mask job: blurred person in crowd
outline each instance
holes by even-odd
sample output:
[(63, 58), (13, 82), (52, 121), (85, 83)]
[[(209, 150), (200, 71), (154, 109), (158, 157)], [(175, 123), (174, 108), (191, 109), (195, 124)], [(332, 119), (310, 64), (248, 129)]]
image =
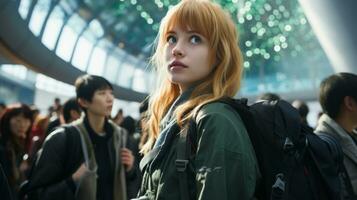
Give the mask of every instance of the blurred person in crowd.
[(148, 138), (148, 132), (146, 131), (147, 125), (146, 127), (148, 116), (148, 109), (149, 99), (147, 98), (142, 102), (141, 103), (139, 109), (140, 116), (139, 125), (138, 124), (140, 134), (141, 136), (139, 144), (139, 149), (141, 150), (144, 144), (147, 142)]
[(133, 145), (136, 148), (133, 150), (133, 154), (135, 155), (136, 158), (139, 153), (138, 147), (140, 139), (140, 134), (135, 131), (137, 130), (136, 125), (137, 124), (135, 120), (135, 119), (130, 116), (126, 116), (128, 117), (125, 117), (120, 125), (123, 128), (128, 132), (129, 139), (131, 140)]
[[(242, 65), (243, 57), (238, 45), (238, 36), (236, 27), (233, 21), (220, 5), (209, 1), (195, 0), (185, 0), (172, 7), (160, 23), (156, 49), (152, 60), (161, 79), (158, 79), (158, 87), (150, 97), (148, 127), (149, 138), (141, 150), (145, 155), (140, 164), (144, 173), (139, 195), (141, 199), (211, 199), (254, 199), (255, 188), (259, 174), (258, 165), (248, 133), (238, 113), (226, 104), (214, 101), (223, 97), (233, 97), (239, 90), (243, 69)], [(183, 128), (192, 119), (196, 125), (194, 134), (198, 142), (197, 146), (192, 145), (194, 149), (188, 159), (180, 158), (180, 152), (185, 151), (181, 146), (186, 141), (182, 141)], [(184, 191), (185, 183), (181, 178), (187, 178), (186, 193)]]
[(119, 109), (117, 113), (113, 119), (114, 122), (118, 125), (120, 125), (122, 122), (124, 118), (123, 111), (122, 109)]
[(46, 134), (47, 127), (49, 122), (49, 119), (47, 115), (44, 116), (39, 114), (36, 118), (33, 124), (30, 134), (30, 145), (28, 149), (29, 149), (29, 159), (32, 161), (34, 157), (37, 152), (42, 146), (42, 144), (45, 138)]
[[(130, 140), (131, 145), (132, 143), (133, 148), (131, 149), (133, 154), (135, 158), (135, 164), (138, 169), (139, 167), (139, 163), (141, 159), (141, 157), (139, 153), (139, 149), (140, 133), (136, 132), (137, 128), (136, 127), (137, 123), (136, 123), (135, 119), (130, 116), (125, 116), (120, 126), (126, 130), (127, 130), (128, 134), (128, 140)], [(130, 189), (129, 193), (134, 194), (136, 195), (140, 187), (141, 179), (141, 174), (137, 180), (136, 179), (136, 184), (132, 184), (131, 188), (128, 188), (129, 191)]]
[(300, 100), (296, 100), (292, 102), (292, 106), (297, 109), (300, 115), (301, 122), (308, 127), (312, 129), (311, 125), (310, 127), (307, 120), (307, 116), (309, 112), (309, 108), (307, 104), (304, 102)]
[(69, 125), (62, 126), (51, 133), (46, 139), (37, 162), (33, 167), (29, 180), (24, 188), (24, 193), (27, 193), (29, 198), (35, 198), (45, 200), (49, 199), (54, 200), (78, 200), (93, 200), (97, 199), (106, 200), (125, 200), (134, 196), (127, 190), (137, 177), (137, 169), (134, 164), (134, 157), (130, 149), (131, 145), (129, 140), (127, 140), (127, 132), (108, 119), (112, 109), (114, 99), (112, 86), (107, 80), (102, 77), (93, 75), (85, 75), (78, 78), (75, 83), (77, 99), (84, 112), (82, 117)]
[(6, 175), (4, 173), (1, 163), (0, 164), (0, 191), (1, 199), (4, 200), (13, 200), (13, 198), (11, 192)]
[(64, 124), (64, 121), (62, 113), (63, 110), (62, 105), (58, 105), (55, 109), (54, 114), (50, 117), (48, 126), (46, 132), (46, 137), (50, 133), (56, 128), (60, 126), (62, 124)]
[(62, 105), (61, 106), (61, 102), (60, 98), (56, 97), (54, 100), (54, 106), (53, 104), (54, 110), (58, 110)]
[(6, 109), (6, 104), (2, 102), (0, 102), (0, 120), (2, 116)]
[(66, 124), (68, 124), (80, 118), (81, 116), (82, 110), (79, 104), (78, 103), (76, 98), (71, 98), (64, 103), (63, 108), (63, 117)]
[(30, 107), (31, 111), (33, 114), (33, 120), (36, 120), (37, 116), (39, 116), (40, 112), (36, 105), (31, 105)]
[[(357, 135), (352, 133), (357, 126), (357, 75), (349, 73), (338, 73), (328, 77), (321, 82), (319, 93), (319, 100), (324, 113), (320, 118), (315, 132), (318, 134), (328, 134), (336, 138), (341, 144), (344, 155), (344, 165), (353, 187), (354, 193), (357, 194)], [(348, 193), (346, 189), (344, 193), (347, 200)]]
[(281, 99), (281, 98), (278, 94), (267, 92), (268, 93), (264, 93), (260, 95), (257, 99), (257, 101), (261, 100), (276, 101)]
[(8, 106), (1, 120), (0, 125), (0, 131), (1, 135), (0, 144), (0, 162), (3, 167), (5, 174), (8, 179), (9, 185), (12, 190), (15, 200), (16, 198), (20, 183), (26, 179), (26, 173), (29, 168), (29, 164), (27, 160), (27, 151), (26, 146), (28, 146), (29, 140), (29, 136), (31, 128), (32, 122), (32, 113), (30, 109), (27, 105), (23, 104), (14, 104)]

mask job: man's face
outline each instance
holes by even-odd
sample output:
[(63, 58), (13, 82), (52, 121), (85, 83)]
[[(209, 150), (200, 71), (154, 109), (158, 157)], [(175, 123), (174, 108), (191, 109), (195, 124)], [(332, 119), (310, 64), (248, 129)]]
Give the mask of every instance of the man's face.
[(101, 89), (95, 91), (91, 102), (85, 100), (81, 101), (80, 102), (83, 107), (86, 108), (87, 112), (92, 114), (101, 116), (105, 117), (110, 115), (111, 114), (114, 98), (113, 92), (112, 89)]

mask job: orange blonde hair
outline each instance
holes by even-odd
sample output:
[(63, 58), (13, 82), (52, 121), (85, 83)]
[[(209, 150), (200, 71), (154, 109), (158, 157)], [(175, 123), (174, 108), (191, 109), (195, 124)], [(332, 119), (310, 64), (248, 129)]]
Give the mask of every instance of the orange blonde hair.
[(165, 55), (166, 35), (173, 27), (178, 26), (185, 30), (194, 30), (205, 37), (209, 41), (210, 56), (210, 64), (215, 66), (213, 70), (200, 84), (196, 86), (191, 95), (189, 100), (176, 108), (175, 113), (178, 124), (182, 127), (186, 120), (189, 119), (200, 105), (213, 101), (225, 96), (232, 97), (236, 94), (240, 86), (242, 71), (242, 64), (243, 60), (241, 52), (238, 45), (238, 37), (236, 27), (229, 15), (218, 5), (207, 0), (184, 0), (168, 11), (167, 15), (163, 18), (157, 38), (156, 50), (151, 60), (156, 69), (159, 74), (159, 86), (150, 98), (149, 109), (149, 118), (147, 122), (147, 129), (149, 132), (149, 136), (148, 140), (141, 150), (142, 153), (147, 153), (153, 146), (160, 132), (159, 125), (160, 122), (173, 102), (180, 94), (180, 90), (178, 85), (171, 83), (167, 77)]

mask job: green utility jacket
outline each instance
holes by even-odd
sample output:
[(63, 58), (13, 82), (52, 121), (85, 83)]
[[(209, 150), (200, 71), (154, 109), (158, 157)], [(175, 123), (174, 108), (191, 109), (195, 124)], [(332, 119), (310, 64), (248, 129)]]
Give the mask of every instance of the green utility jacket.
[[(191, 199), (218, 200), (244, 200), (253, 199), (255, 188), (259, 175), (258, 166), (252, 145), (246, 130), (238, 113), (233, 110), (230, 106), (223, 103), (216, 102), (205, 105), (199, 112), (196, 117), (197, 131), (197, 150), (194, 157), (190, 160), (189, 188)], [(151, 200), (180, 200), (180, 189), (178, 175), (175, 165), (178, 138), (178, 133), (175, 133), (164, 156), (157, 161), (153, 161), (144, 168), (144, 174), (142, 186), (138, 196), (145, 196)]]

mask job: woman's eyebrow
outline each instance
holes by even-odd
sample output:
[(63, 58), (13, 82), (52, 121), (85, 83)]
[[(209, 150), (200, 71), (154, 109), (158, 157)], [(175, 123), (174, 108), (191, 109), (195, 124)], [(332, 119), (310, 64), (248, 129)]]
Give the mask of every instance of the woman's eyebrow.
[(165, 34), (176, 34), (176, 32), (174, 31), (169, 31)]

